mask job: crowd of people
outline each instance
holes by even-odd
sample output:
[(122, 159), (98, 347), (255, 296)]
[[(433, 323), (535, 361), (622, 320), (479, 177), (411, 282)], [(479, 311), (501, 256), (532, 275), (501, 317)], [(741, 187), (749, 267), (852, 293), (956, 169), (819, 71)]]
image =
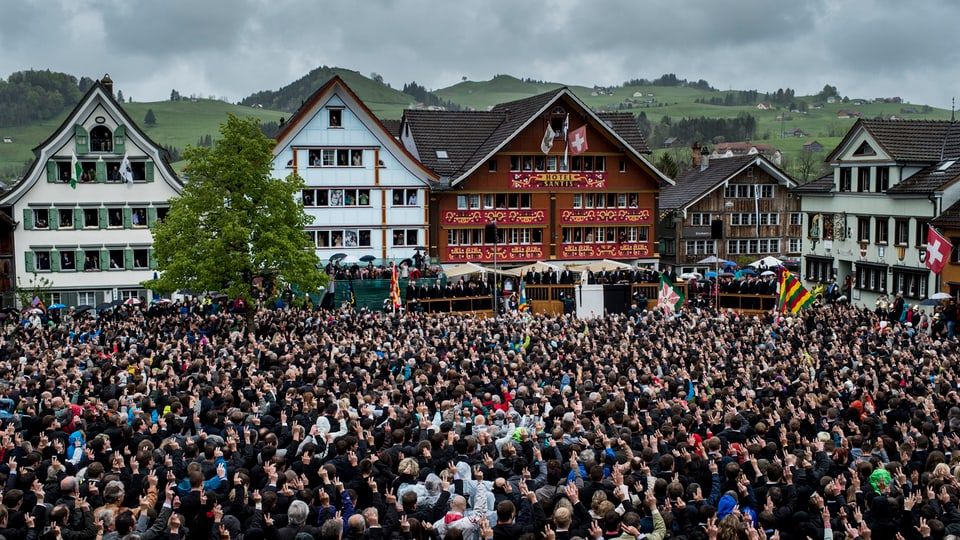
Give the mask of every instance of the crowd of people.
[(260, 309), (252, 316), (213, 302), (120, 307), (102, 314), (64, 312), (55, 322), (35, 313), (25, 321), (8, 320), (0, 341), (0, 536), (9, 539), (171, 539), (534, 540), (745, 539), (942, 539), (960, 532), (960, 366), (957, 342), (882, 318), (875, 311), (840, 303), (814, 307), (794, 316), (746, 316), (691, 307), (674, 314), (643, 310), (585, 321), (571, 315), (474, 318), (452, 314), (378, 313), (344, 307), (336, 310)]

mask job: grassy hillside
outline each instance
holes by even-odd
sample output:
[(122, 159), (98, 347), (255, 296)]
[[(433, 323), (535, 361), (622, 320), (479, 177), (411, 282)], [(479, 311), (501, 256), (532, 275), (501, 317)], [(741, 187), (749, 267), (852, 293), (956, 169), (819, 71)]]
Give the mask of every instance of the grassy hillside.
[[(129, 103), (122, 105), (134, 121), (158, 144), (174, 146), (182, 150), (188, 145), (196, 145), (199, 137), (209, 134), (216, 138), (220, 124), (230, 114), (246, 117), (253, 116), (265, 122), (276, 121), (289, 114), (281, 112), (236, 105), (210, 100), (184, 100), (175, 102)], [(14, 142), (10, 144), (0, 143), (0, 178), (9, 178), (17, 173), (24, 163), (34, 158), (31, 149), (50, 136), (63, 121), (69, 111), (53, 119), (20, 127), (0, 128), (0, 141), (4, 137), (12, 137)], [(149, 128), (142, 122), (148, 109), (153, 109), (157, 121), (155, 126)]]
[[(780, 110), (759, 111), (755, 105), (743, 106), (724, 106), (696, 103), (699, 98), (724, 97), (728, 92), (685, 87), (651, 86), (631, 86), (616, 88), (603, 95), (595, 95), (592, 88), (570, 86), (571, 90), (589, 106), (597, 110), (624, 110), (639, 115), (642, 111), (653, 125), (666, 116), (672, 120), (686, 117), (731, 118), (745, 112), (755, 116), (758, 125), (756, 141), (762, 141), (774, 145), (786, 155), (788, 165), (797, 156), (806, 142), (816, 140), (824, 146), (826, 153), (833, 149), (856, 119), (837, 119), (837, 113), (842, 109), (858, 111), (866, 118), (894, 115), (906, 119), (950, 119), (950, 111), (938, 108), (923, 114), (901, 113), (901, 108), (914, 108), (920, 111), (923, 106), (915, 104), (888, 104), (880, 103), (861, 105), (850, 103), (823, 104), (823, 109), (810, 109), (804, 114)], [(499, 103), (531, 96), (559, 87), (561, 83), (544, 83), (528, 82), (504, 74), (487, 81), (466, 81), (433, 92), (441, 98), (480, 110)], [(798, 128), (807, 133), (806, 137), (780, 137), (781, 129), (786, 132)], [(796, 96), (795, 102), (805, 101), (809, 106), (819, 101), (811, 96)], [(664, 141), (649, 141), (652, 148), (660, 149)], [(784, 112), (787, 118), (782, 121), (777, 118)]]
[(341, 68), (322, 66), (313, 70), (303, 77), (276, 90), (261, 91), (251, 95), (241, 101), (244, 105), (255, 106), (259, 105), (265, 108), (290, 112), (297, 110), (304, 101), (320, 87), (336, 75), (340, 76), (353, 91), (377, 114), (386, 118), (400, 118), (403, 109), (413, 104), (414, 98), (398, 90), (389, 87), (383, 83), (372, 80), (356, 71)]

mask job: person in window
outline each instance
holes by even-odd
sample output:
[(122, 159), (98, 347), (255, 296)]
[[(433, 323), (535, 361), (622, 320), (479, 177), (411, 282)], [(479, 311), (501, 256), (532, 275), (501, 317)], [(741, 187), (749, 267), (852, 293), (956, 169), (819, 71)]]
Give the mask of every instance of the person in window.
[(108, 176), (107, 177), (108, 181), (120, 181), (120, 175), (118, 166), (114, 165), (108, 172)]
[(332, 241), (333, 247), (343, 247), (343, 237), (342, 232), (337, 231), (332, 234)]
[(304, 206), (313, 206), (313, 195), (308, 192), (303, 194), (303, 202)]
[(359, 192), (358, 200), (358, 204), (361, 206), (365, 206), (369, 205), (369, 196), (368, 192), (364, 191)]
[(343, 190), (331, 190), (329, 198), (330, 206), (343, 206)]
[(133, 210), (131, 219), (133, 227), (134, 226), (139, 226), (143, 224), (141, 218), (139, 211), (134, 211)]
[[(321, 162), (320, 155), (317, 153), (311, 153), (310, 156), (310, 165), (314, 167), (318, 167), (321, 166)], [(291, 162), (291, 167), (292, 165), (292, 160)]]
[(638, 202), (637, 195), (635, 194), (631, 194), (629, 200), (629, 207), (634, 208), (638, 207)]
[(79, 179), (81, 183), (88, 183), (91, 181), (91, 177), (88, 171), (84, 171), (81, 175), (80, 179)]
[(354, 152), (352, 156), (352, 166), (362, 166), (362, 153), (358, 152)]
[(403, 206), (403, 191), (399, 190), (394, 190), (393, 195), (393, 206)]
[(404, 235), (402, 231), (395, 231), (393, 237), (393, 242), (394, 246), (400, 246), (404, 245)]
[(120, 269), (121, 267), (120, 263), (119, 263), (118, 259), (113, 259), (112, 257), (111, 262), (111, 269)]
[(355, 206), (355, 191), (351, 190), (348, 190), (345, 192), (344, 203), (345, 206)]
[(38, 214), (36, 220), (35, 227), (38, 228), (47, 228), (48, 226), (47, 219), (45, 215), (42, 215)]
[(416, 206), (417, 204), (417, 194), (414, 190), (414, 192), (411, 192), (409, 196), (408, 195), (407, 205), (412, 206)]
[(345, 236), (345, 247), (357, 247), (357, 239), (356, 232), (352, 231), (346, 231)]
[(99, 261), (97, 256), (92, 254), (88, 254), (85, 258), (84, 269), (87, 271), (96, 270), (99, 265)]

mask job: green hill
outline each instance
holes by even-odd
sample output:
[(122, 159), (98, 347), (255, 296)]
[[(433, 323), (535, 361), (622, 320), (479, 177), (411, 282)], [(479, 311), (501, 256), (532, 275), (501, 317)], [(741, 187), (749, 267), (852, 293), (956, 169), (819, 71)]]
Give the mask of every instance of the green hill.
[(295, 112), (309, 96), (334, 76), (339, 75), (353, 91), (357, 93), (369, 108), (381, 117), (392, 118), (400, 118), (403, 109), (413, 104), (415, 98), (365, 76), (356, 71), (334, 67), (321, 66), (313, 70), (303, 77), (277, 90), (268, 90), (255, 93), (242, 100), (242, 104), (250, 106), (261, 106), (267, 109)]
[[(282, 117), (290, 115), (282, 112), (231, 104), (214, 100), (196, 100), (184, 99), (180, 101), (169, 101), (146, 103), (124, 103), (123, 108), (146, 134), (159, 144), (183, 150), (187, 145), (196, 145), (200, 137), (209, 134), (216, 138), (219, 126), (229, 114), (246, 117), (253, 116), (264, 122), (277, 122)], [(12, 143), (0, 143), (0, 178), (6, 179), (18, 175), (26, 163), (33, 159), (32, 149), (49, 136), (63, 121), (69, 111), (65, 111), (57, 117), (23, 126), (0, 128), (0, 141), (7, 137), (12, 139)], [(151, 127), (146, 126), (143, 121), (147, 111), (153, 109), (157, 124)]]

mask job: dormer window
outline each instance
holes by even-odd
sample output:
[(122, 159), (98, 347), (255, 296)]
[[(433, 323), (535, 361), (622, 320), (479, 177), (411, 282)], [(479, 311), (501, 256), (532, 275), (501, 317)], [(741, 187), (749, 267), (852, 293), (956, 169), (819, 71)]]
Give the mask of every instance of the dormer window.
[(875, 156), (876, 152), (867, 142), (863, 142), (852, 155), (856, 156)]
[(113, 137), (111, 132), (106, 126), (98, 125), (90, 130), (90, 152), (113, 152)]
[(448, 154), (446, 150), (436, 150), (436, 155), (437, 159), (448, 159)]
[(339, 108), (329, 108), (328, 111), (328, 126), (331, 128), (342, 128), (342, 116), (343, 110)]

